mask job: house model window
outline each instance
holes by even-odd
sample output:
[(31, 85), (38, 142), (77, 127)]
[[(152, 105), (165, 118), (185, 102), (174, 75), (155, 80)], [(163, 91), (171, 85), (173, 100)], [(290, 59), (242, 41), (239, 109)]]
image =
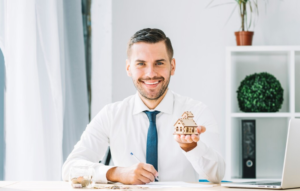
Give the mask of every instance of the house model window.
[(187, 111), (183, 113), (181, 118), (178, 119), (174, 125), (175, 129), (174, 135), (175, 134), (183, 134), (185, 135), (198, 134), (197, 127), (198, 126), (194, 120), (193, 119), (194, 116), (191, 111)]

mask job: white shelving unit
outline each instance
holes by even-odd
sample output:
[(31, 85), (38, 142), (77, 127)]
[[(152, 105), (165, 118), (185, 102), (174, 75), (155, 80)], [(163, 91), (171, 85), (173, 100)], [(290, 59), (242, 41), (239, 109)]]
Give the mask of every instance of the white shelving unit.
[[(272, 178), (279, 179), (282, 171), (288, 122), (290, 118), (300, 117), (300, 46), (235, 46), (226, 48), (226, 170), (225, 179), (241, 178), (242, 174), (241, 153), (241, 119), (256, 119), (256, 175), (258, 179), (263, 178), (268, 179)], [(284, 101), (281, 109), (275, 113), (246, 113), (239, 110), (236, 92), (242, 80), (248, 75), (262, 72), (267, 72), (274, 75), (280, 81), (284, 91)]]

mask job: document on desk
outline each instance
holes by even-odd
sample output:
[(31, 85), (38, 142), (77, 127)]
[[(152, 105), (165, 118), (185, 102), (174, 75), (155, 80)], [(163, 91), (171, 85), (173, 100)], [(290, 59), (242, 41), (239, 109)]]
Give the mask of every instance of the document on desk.
[(139, 187), (157, 188), (166, 188), (177, 187), (200, 188), (209, 187), (213, 187), (213, 185), (200, 184), (196, 183), (177, 182), (151, 182), (151, 183), (143, 185), (139, 185)]

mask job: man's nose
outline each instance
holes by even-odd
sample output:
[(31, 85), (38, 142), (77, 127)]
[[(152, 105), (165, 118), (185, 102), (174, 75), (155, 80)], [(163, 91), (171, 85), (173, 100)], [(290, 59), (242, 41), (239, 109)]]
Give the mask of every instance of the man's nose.
[(151, 66), (148, 66), (146, 70), (147, 70), (146, 73), (146, 75), (150, 77), (151, 78), (157, 76), (157, 73), (155, 67), (153, 65), (149, 65)]

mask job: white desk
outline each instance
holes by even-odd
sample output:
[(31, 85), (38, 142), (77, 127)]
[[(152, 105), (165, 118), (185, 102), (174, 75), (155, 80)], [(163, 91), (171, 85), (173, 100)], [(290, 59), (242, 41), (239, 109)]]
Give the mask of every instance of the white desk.
[[(92, 190), (90, 189), (74, 189), (70, 186), (68, 182), (58, 181), (0, 181), (0, 191), (53, 191), (78, 190), (76, 191), (83, 190)], [(213, 186), (215, 187), (203, 188), (172, 188), (150, 189), (122, 189), (123, 191), (130, 190), (150, 190), (161, 191), (159, 190), (168, 191), (182, 191), (191, 190), (196, 191), (194, 190), (211, 191), (262, 191), (260, 190), (269, 191), (265, 189), (246, 189), (232, 188), (228, 188), (222, 187), (218, 185)], [(293, 189), (293, 191), (300, 191), (300, 187), (299, 189)], [(110, 189), (99, 189), (100, 190), (112, 190)], [(210, 184), (208, 183), (200, 183), (203, 184)], [(98, 189), (94, 189), (94, 190), (98, 190)]]

